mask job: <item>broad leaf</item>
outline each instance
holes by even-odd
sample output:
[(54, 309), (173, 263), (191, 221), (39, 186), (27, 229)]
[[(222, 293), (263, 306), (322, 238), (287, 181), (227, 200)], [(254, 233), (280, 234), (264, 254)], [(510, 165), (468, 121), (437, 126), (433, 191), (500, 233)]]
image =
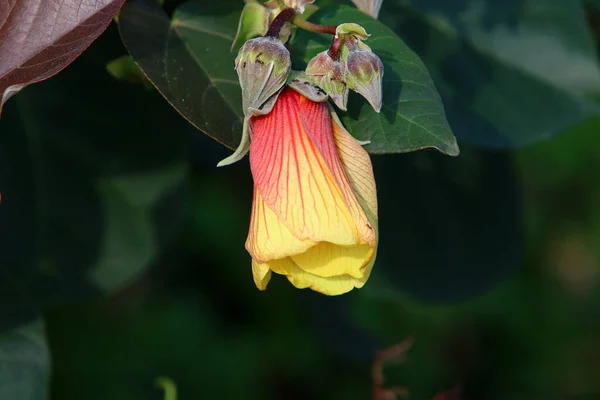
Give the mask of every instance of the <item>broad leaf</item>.
[[(346, 22), (360, 23), (371, 36), (366, 42), (384, 63), (385, 71), (383, 79), (383, 107), (380, 114), (376, 113), (362, 97), (351, 92), (347, 112), (339, 112), (342, 120), (351, 133), (360, 140), (372, 141), (366, 148), (370, 153), (390, 153), (407, 152), (427, 148), (435, 148), (448, 155), (457, 155), (459, 151), (455, 138), (448, 125), (439, 95), (427, 70), (419, 58), (396, 34), (383, 24), (356, 9), (347, 7), (328, 7), (319, 10), (309, 18), (313, 22), (329, 25), (335, 25)], [(294, 54), (299, 54), (306, 64), (317, 53), (327, 49), (331, 42), (331, 37), (302, 31), (293, 45)]]
[[(236, 74), (232, 67), (235, 55), (229, 52), (236, 30), (241, 7), (234, 1), (215, 3), (190, 2), (177, 9), (171, 21), (159, 7), (151, 3), (133, 1), (126, 5), (120, 14), (120, 28), (122, 37), (134, 59), (166, 98), (178, 111), (198, 128), (229, 147), (238, 147), (241, 130), (241, 96)], [(350, 131), (360, 139), (371, 140), (368, 150), (375, 153), (411, 151), (431, 147), (451, 155), (459, 154), (456, 142), (446, 122), (442, 105), (426, 70), (415, 54), (386, 27), (355, 9), (345, 8), (338, 12), (336, 8), (327, 8), (316, 13), (312, 18), (327, 23), (354, 21), (363, 24), (375, 38), (370, 43), (386, 64), (384, 103), (384, 111), (379, 115), (372, 110), (356, 94), (350, 102), (348, 113), (344, 114), (343, 119)], [(296, 68), (307, 62), (310, 57), (329, 45), (319, 35), (302, 32), (291, 50), (303, 56)], [(311, 50), (305, 55), (304, 46)]]
[(8, 0), (4, 0), (0, 6), (0, 113), (6, 100), (26, 86), (53, 76), (67, 66), (87, 48), (106, 28), (125, 0), (63, 0), (59, 2), (52, 0)]
[(44, 324), (40, 319), (29, 324), (21, 326), (11, 331), (5, 332), (0, 332), (0, 398), (4, 399), (25, 400), (44, 400), (48, 398), (50, 370), (50, 356), (48, 347), (46, 342)]
[(172, 237), (179, 220), (182, 189), (186, 179), (188, 136), (185, 131), (187, 124), (164, 103), (156, 91), (147, 92), (142, 86), (120, 83), (107, 74), (103, 66), (114, 54), (113, 44), (121, 47), (116, 30), (109, 36), (105, 35), (69, 68), (56, 78), (25, 89), (5, 110), (5, 118), (0, 121), (0, 184), (3, 199), (0, 212), (0, 322), (11, 325), (33, 317), (36, 309), (50, 302), (84, 298), (120, 288), (132, 280), (153, 263), (156, 256)]
[(236, 72), (233, 68), (234, 55), (230, 49), (235, 36), (242, 3), (234, 0), (214, 2), (191, 2), (177, 9), (171, 20), (156, 2), (135, 0), (127, 3), (120, 13), (119, 26), (122, 39), (134, 60), (171, 105), (196, 127), (230, 148), (235, 148), (239, 145), (242, 129), (242, 110), (241, 93)]
[(559, 0), (514, 0), (501, 2), (492, 0), (469, 0), (457, 2), (443, 2), (431, 0), (386, 0), (379, 18), (398, 33), (422, 58), (430, 71), (443, 99), (451, 126), (457, 137), (485, 147), (508, 148), (546, 139), (599, 112), (600, 108), (594, 101), (600, 98), (600, 79), (594, 42), (588, 29), (581, 1)]

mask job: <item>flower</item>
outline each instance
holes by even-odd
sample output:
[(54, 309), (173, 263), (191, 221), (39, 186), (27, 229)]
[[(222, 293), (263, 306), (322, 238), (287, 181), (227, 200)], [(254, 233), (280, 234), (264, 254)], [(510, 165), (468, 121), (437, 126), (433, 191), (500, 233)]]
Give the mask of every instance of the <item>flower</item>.
[(376, 189), (369, 155), (345, 129), (326, 103), (312, 101), (288, 86), (281, 92), (270, 114), (250, 117), (250, 163), (254, 184), (253, 206), (246, 248), (252, 257), (252, 270), (255, 283), (259, 289), (265, 290), (273, 272), (283, 275), (297, 288), (309, 288), (327, 295), (338, 295), (363, 286), (368, 278), (375, 260), (378, 238)]

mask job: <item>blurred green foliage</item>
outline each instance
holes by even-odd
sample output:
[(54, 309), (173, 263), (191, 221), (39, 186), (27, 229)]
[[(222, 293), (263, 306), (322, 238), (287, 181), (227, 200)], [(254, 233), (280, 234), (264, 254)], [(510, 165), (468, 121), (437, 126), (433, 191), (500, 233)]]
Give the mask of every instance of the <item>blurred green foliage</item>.
[[(157, 377), (169, 377), (177, 386), (179, 399), (371, 399), (371, 366), (376, 352), (412, 337), (415, 343), (403, 364), (386, 368), (386, 383), (407, 386), (413, 399), (431, 400), (437, 392), (461, 384), (464, 399), (493, 400), (592, 398), (600, 397), (600, 150), (600, 116), (594, 113), (548, 140), (514, 150), (490, 150), (460, 141), (462, 154), (454, 159), (429, 150), (401, 155), (373, 156), (380, 201), (381, 241), (379, 257), (366, 288), (336, 298), (294, 289), (284, 278), (276, 275), (265, 293), (255, 289), (244, 244), (249, 220), (252, 184), (247, 160), (220, 170), (214, 166), (231, 151), (195, 130), (155, 92), (135, 83), (113, 79), (105, 70), (107, 63), (126, 54), (114, 25), (84, 55), (54, 79), (28, 87), (6, 105), (0, 125), (0, 189), (3, 198), (0, 207), (0, 399), (29, 400), (45, 399), (45, 383), (50, 380), (50, 400), (162, 400), (165, 392), (154, 385)], [(539, 115), (522, 111), (516, 116), (533, 127)], [(550, 106), (536, 110), (549, 120), (561, 116)], [(546, 96), (529, 92), (525, 98), (543, 104)], [(468, 135), (476, 135), (480, 126), (475, 124)], [(433, 2), (413, 2), (414, 9)], [(453, 102), (443, 102), (452, 116)], [(489, 0), (491, 7), (504, 7)]]

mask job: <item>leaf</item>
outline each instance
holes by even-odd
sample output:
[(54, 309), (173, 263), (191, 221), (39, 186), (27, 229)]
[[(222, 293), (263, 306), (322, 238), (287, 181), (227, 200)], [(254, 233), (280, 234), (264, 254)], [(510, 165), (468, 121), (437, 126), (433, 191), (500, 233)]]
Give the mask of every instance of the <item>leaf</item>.
[[(120, 27), (122, 38), (132, 56), (167, 100), (187, 119), (199, 129), (231, 148), (237, 148), (240, 139), (242, 115), (240, 90), (236, 74), (232, 67), (234, 55), (228, 51), (235, 35), (239, 14), (233, 2), (208, 3), (190, 2), (177, 9), (171, 22), (163, 11), (154, 4), (134, 1), (125, 5), (120, 15)], [(335, 16), (335, 20), (363, 22), (372, 27), (374, 37), (382, 37), (373, 45), (390, 69), (384, 78), (384, 100), (388, 101), (381, 116), (369, 109), (363, 101), (357, 98), (349, 103), (350, 111), (342, 117), (348, 128), (361, 139), (371, 140), (368, 150), (375, 153), (410, 151), (431, 147), (452, 155), (458, 154), (458, 148), (445, 120), (442, 106), (427, 72), (416, 56), (389, 29), (354, 9), (346, 8)], [(296, 51), (306, 45), (311, 46), (311, 55), (325, 48), (324, 44), (313, 45), (310, 38), (319, 35), (300, 33), (300, 40), (293, 46)], [(390, 48), (404, 47), (406, 63), (398, 63), (391, 55)], [(325, 17), (324, 23), (330, 23), (331, 14), (326, 9), (317, 11), (313, 18)], [(310, 59), (305, 56), (304, 65)], [(398, 70), (404, 78), (398, 78)]]
[(190, 2), (176, 9), (172, 21), (156, 3), (137, 0), (127, 2), (120, 13), (119, 26), (122, 39), (132, 57), (169, 103), (197, 128), (232, 149), (238, 148), (241, 137), (243, 116), (241, 94), (237, 75), (233, 68), (235, 54), (230, 51), (236, 32), (241, 6), (241, 2), (232, 0), (213, 2)]
[(50, 371), (50, 356), (48, 346), (46, 342), (44, 324), (40, 319), (29, 324), (21, 326), (11, 331), (0, 333), (0, 398), (4, 399), (27, 400), (44, 400), (48, 398), (48, 391)]
[(511, 1), (471, 0), (456, 2), (443, 2), (431, 0), (386, 0), (379, 18), (401, 36), (421, 57), (430, 71), (443, 99), (451, 126), (458, 138), (482, 146), (494, 148), (511, 148), (546, 139), (598, 113), (600, 108), (594, 101), (600, 99), (600, 73), (598, 69), (595, 46), (586, 22), (582, 2), (555, 0), (515, 0)]
[(63, 0), (59, 2), (52, 0), (8, 0), (8, 4), (0, 5), (0, 78), (0, 92), (2, 96), (0, 102), (0, 111), (7, 100), (27, 85), (44, 80), (61, 71), (84, 51), (106, 28), (125, 0)]
[[(347, 7), (329, 7), (318, 10), (309, 20), (320, 24), (335, 25), (346, 22), (353, 22), (363, 26), (371, 36), (366, 42), (384, 63), (385, 71), (383, 78), (383, 108), (379, 115), (357, 94), (351, 93), (348, 105), (348, 112), (338, 112), (343, 122), (350, 132), (360, 140), (372, 141), (366, 148), (370, 153), (390, 153), (407, 152), (427, 148), (434, 148), (448, 155), (458, 155), (459, 151), (455, 138), (448, 125), (439, 95), (425, 67), (417, 55), (392, 31), (384, 25), (356, 9)], [(299, 33), (293, 47), (294, 53), (299, 56), (305, 64), (316, 54), (327, 49), (331, 42), (331, 37), (309, 33), (304, 31)]]
[(5, 110), (5, 117), (0, 123), (0, 184), (3, 200), (0, 208), (0, 323), (11, 325), (33, 318), (37, 309), (49, 304), (93, 297), (121, 288), (136, 278), (153, 263), (157, 255), (172, 238), (180, 221), (179, 212), (189, 164), (187, 157), (188, 139), (185, 121), (164, 104), (156, 91), (148, 92), (141, 86), (119, 83), (104, 71), (105, 62), (114, 57), (114, 47), (120, 45), (116, 30), (111, 30), (59, 77), (25, 89)]

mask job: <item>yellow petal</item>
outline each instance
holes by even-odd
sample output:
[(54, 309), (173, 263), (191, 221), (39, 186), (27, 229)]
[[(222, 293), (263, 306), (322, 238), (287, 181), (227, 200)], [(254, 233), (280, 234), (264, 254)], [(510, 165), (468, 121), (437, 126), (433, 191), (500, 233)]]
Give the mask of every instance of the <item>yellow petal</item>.
[(358, 288), (362, 287), (369, 277), (373, 266), (375, 262), (378, 242), (378, 210), (375, 179), (369, 154), (364, 149), (356, 139), (351, 135), (346, 130), (331, 107), (333, 132), (339, 156), (351, 186), (356, 197), (368, 219), (368, 225), (357, 225), (366, 229), (361, 229), (361, 235), (368, 237), (371, 233), (373, 236), (373, 252), (372, 257), (368, 264), (362, 268), (363, 276), (360, 284), (355, 285)]
[(273, 272), (286, 276), (291, 283), (296, 287), (300, 289), (308, 288), (326, 295), (338, 295), (346, 293), (356, 287), (362, 287), (367, 279), (357, 279), (348, 275), (344, 275), (326, 278), (314, 275), (299, 268), (290, 258), (280, 260), (275, 260), (268, 263)]
[[(292, 89), (286, 89), (281, 94), (271, 113), (251, 119), (252, 140), (250, 150), (250, 162), (256, 190), (260, 193), (267, 208), (272, 210), (280, 222), (299, 240), (326, 241), (341, 245), (353, 245), (361, 243), (361, 238), (338, 184), (320, 150), (324, 144), (313, 138), (317, 137), (330, 142), (329, 147), (335, 149), (331, 128), (331, 118), (324, 103), (315, 103), (306, 99)], [(307, 131), (307, 121), (299, 114), (302, 105), (302, 115), (308, 115), (313, 126), (319, 126), (312, 131)]]
[(302, 253), (291, 257), (297, 266), (303, 270), (312, 274), (322, 277), (330, 277), (347, 274), (354, 278), (362, 278), (364, 275), (364, 266), (370, 262), (374, 252), (373, 248), (366, 244), (351, 246), (341, 246), (326, 242), (321, 242)]
[(357, 281), (355, 287), (358, 288), (362, 288), (366, 282), (368, 280), (376, 259), (376, 255), (377, 249), (376, 247), (375, 249), (373, 249), (372, 257), (367, 265), (366, 265), (362, 268), (363, 276), (359, 279)]
[(336, 114), (332, 111), (332, 117), (333, 133), (338, 153), (347, 177), (355, 195), (370, 223), (370, 227), (365, 225), (358, 226), (366, 228), (362, 233), (368, 235), (368, 231), (372, 231), (377, 237), (378, 217), (377, 219), (378, 211), (375, 181), (371, 161), (369, 155), (353, 136), (348, 133), (339, 120)]
[(315, 117), (310, 107), (304, 106), (311, 101), (303, 97), (300, 102), (300, 118), (305, 128), (311, 135), (325, 161), (330, 172), (336, 181), (342, 197), (359, 233), (362, 242), (369, 243), (372, 247), (376, 247), (376, 234), (366, 210), (357, 193), (352, 181), (358, 180), (358, 185), (366, 189), (364, 194), (369, 194), (369, 207), (376, 220), (377, 210), (376, 193), (373, 173), (369, 155), (355, 139), (345, 129), (330, 105), (327, 121), (329, 130), (323, 126), (323, 120)]
[(255, 188), (253, 199), (253, 206), (248, 237), (246, 243), (246, 248), (254, 260), (261, 262), (265, 262), (271, 260), (284, 258), (288, 256), (304, 252), (315, 244), (312, 240), (301, 240), (294, 236), (285, 225), (281, 223), (276, 215), (265, 203), (260, 193)]
[(268, 265), (269, 264), (263, 263), (259, 263), (252, 259), (252, 269), (253, 277), (255, 284), (259, 290), (265, 290), (270, 280), (272, 275), (271, 270)]

